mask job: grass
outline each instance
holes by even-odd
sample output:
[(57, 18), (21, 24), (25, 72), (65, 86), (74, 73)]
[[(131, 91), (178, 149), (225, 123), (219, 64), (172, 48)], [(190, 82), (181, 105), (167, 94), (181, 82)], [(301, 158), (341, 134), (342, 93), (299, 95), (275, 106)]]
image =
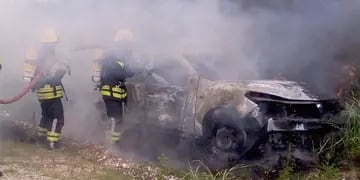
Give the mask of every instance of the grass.
[[(279, 171), (279, 175), (278, 179), (281, 180), (285, 180), (292, 179), (296, 176), (298, 176), (294, 171), (295, 164), (294, 160), (290, 157), (290, 152), (289, 155), (283, 160), (282, 165), (283, 166), (281, 170)], [(291, 147), (289, 145), (289, 152), (291, 151)]]
[[(191, 163), (189, 163), (189, 168), (187, 169), (178, 169), (169, 167), (167, 163), (168, 158), (165, 155), (161, 154), (158, 158), (160, 165), (160, 172), (158, 178), (161, 179), (167, 179), (170, 177), (176, 177), (182, 180), (224, 180), (239, 179), (241, 176), (241, 179), (248, 179), (249, 177), (248, 172), (244, 171), (247, 167), (245, 166), (239, 165), (232, 168), (218, 171), (211, 171), (203, 162), (199, 161), (194, 161)], [(196, 164), (195, 166), (193, 165)]]
[(340, 172), (344, 170), (344, 167), (342, 165), (344, 161), (351, 162), (347, 164), (352, 164), (350, 168), (357, 169), (360, 162), (360, 91), (356, 90), (351, 93), (348, 97), (345, 104), (345, 110), (339, 116), (344, 119), (344, 126), (342, 130), (342, 136), (334, 136), (329, 139), (330, 145), (325, 155), (325, 159), (321, 165), (321, 171), (318, 176), (318, 179), (341, 179), (341, 176), (345, 174)]
[[(347, 99), (345, 105), (345, 110), (341, 113), (339, 117), (345, 120), (344, 123), (344, 127), (342, 127), (342, 132), (341, 136), (333, 136), (329, 137), (323, 147), (321, 148), (325, 158), (325, 162), (331, 161), (335, 162), (345, 160), (353, 161), (360, 164), (360, 90), (351, 94)], [(332, 165), (330, 162), (328, 165)]]
[(181, 169), (178, 169), (170, 167), (168, 163), (168, 159), (164, 154), (160, 154), (158, 157), (158, 160), (160, 164), (160, 171), (157, 177), (159, 179), (164, 179), (164, 180), (168, 177), (174, 176), (175, 177), (183, 177), (186, 173), (186, 171)]
[(341, 179), (341, 174), (339, 168), (336, 167), (331, 165), (330, 166), (326, 165), (324, 167), (323, 165), (323, 170), (320, 174), (319, 172), (319, 179), (325, 179), (323, 180), (332, 179)]
[(103, 180), (130, 180), (131, 178), (125, 176), (117, 170), (108, 169), (110, 170), (105, 170), (104, 173), (105, 174), (99, 175), (94, 179)]
[(346, 105), (346, 110), (345, 112), (347, 116), (347, 122), (345, 128), (344, 144), (346, 156), (349, 160), (354, 160), (358, 162), (360, 162), (360, 113), (360, 92), (355, 94), (353, 94), (353, 95)]
[[(247, 167), (240, 165), (233, 167), (229, 169), (219, 171), (215, 172), (212, 171), (202, 163), (203, 162), (197, 161), (201, 164), (195, 168), (190, 165), (190, 168), (185, 176), (184, 176), (180, 179), (187, 180), (224, 180), (237, 179), (241, 178), (239, 176), (235, 176), (235, 172), (243, 169)], [(205, 168), (205, 171), (200, 171), (201, 168)]]
[(338, 167), (337, 167), (333, 165), (325, 164), (327, 163), (320, 165), (322, 166), (317, 169), (313, 169), (312, 171), (308, 172), (300, 172), (295, 170), (295, 166), (294, 161), (290, 158), (286, 158), (283, 163), (283, 168), (280, 170), (279, 175), (276, 179), (283, 180), (337, 180), (341, 179), (342, 175)]
[[(351, 165), (350, 169), (358, 169), (360, 161), (360, 91), (351, 94), (350, 98), (347, 98), (345, 105), (345, 110), (341, 113), (340, 118), (344, 118), (344, 126), (342, 129), (342, 136), (332, 136), (328, 137), (324, 144), (320, 149), (319, 155), (321, 153), (323, 158), (320, 167), (316, 170), (315, 168), (312, 173), (305, 175), (300, 175), (293, 171), (291, 162), (285, 162), (287, 163), (280, 172), (279, 179), (325, 179), (342, 179), (341, 177), (346, 175), (346, 173), (342, 173), (344, 167), (340, 166), (345, 161), (350, 163), (346, 163)], [(357, 179), (358, 177), (354, 178), (350, 177), (352, 179)], [(355, 176), (360, 176), (356, 174)]]

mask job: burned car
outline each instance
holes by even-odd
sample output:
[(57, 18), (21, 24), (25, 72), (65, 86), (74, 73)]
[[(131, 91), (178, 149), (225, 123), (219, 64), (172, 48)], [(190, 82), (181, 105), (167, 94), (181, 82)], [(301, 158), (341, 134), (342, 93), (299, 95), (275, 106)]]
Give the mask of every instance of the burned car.
[(319, 146), (326, 135), (335, 131), (337, 127), (335, 117), (341, 110), (341, 108), (337, 101), (332, 99), (320, 100), (310, 95), (300, 86), (294, 82), (285, 81), (262, 80), (264, 81), (251, 81), (240, 84), (227, 85), (232, 88), (236, 89), (235, 102), (231, 102), (230, 97), (226, 103), (209, 108), (202, 117), (201, 126), (201, 137), (210, 147), (210, 151), (225, 161), (234, 162), (241, 160), (244, 162), (248, 161), (273, 159), (268, 166), (274, 166), (282, 157), (287, 156), (289, 151), (294, 158), (313, 162), (317, 160), (314, 151), (315, 147)]
[[(217, 162), (222, 161), (226, 164), (259, 162), (271, 158), (282, 158), (291, 148), (291, 155), (296, 158), (312, 160), (314, 147), (328, 134), (336, 130), (334, 117), (342, 110), (336, 99), (329, 99), (321, 100), (312, 95), (299, 84), (291, 81), (267, 80), (256, 80), (235, 82), (210, 80), (202, 77), (197, 73), (190, 73), (186, 70), (180, 71), (181, 64), (191, 68), (187, 62), (182, 62), (178, 65), (174, 65), (178, 73), (183, 71), (184, 76), (177, 76), (177, 82), (185, 82), (178, 85), (159, 83), (152, 77), (162, 77), (166, 80), (168, 76), (160, 70), (152, 70), (154, 74), (144, 73), (128, 81), (129, 97), (129, 115), (133, 110), (131, 121), (136, 121), (148, 130), (150, 126), (156, 126), (156, 132), (166, 128), (169, 132), (178, 132), (184, 137), (193, 139), (193, 147), (202, 149), (206, 158), (211, 158)], [(276, 164), (278, 160), (271, 160)], [(151, 136), (144, 137), (150, 140)], [(191, 72), (197, 72), (193, 68)], [(194, 156), (194, 160), (200, 156)]]

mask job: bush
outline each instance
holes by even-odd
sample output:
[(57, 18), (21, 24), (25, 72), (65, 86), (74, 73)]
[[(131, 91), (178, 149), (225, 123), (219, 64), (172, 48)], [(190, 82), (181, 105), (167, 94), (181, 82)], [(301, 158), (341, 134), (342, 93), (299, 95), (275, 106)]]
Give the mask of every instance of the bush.
[(347, 120), (345, 124), (344, 141), (345, 152), (347, 157), (350, 160), (355, 160), (359, 161), (360, 159), (360, 93), (353, 93), (352, 97), (350, 98), (346, 104), (346, 109), (345, 113), (347, 118)]
[(360, 161), (360, 91), (358, 90), (346, 97), (345, 110), (337, 117), (335, 117), (336, 121), (341, 121), (343, 124), (341, 134), (334, 134), (328, 137), (320, 148), (319, 153), (327, 165), (333, 165), (334, 162), (345, 160), (353, 160)]

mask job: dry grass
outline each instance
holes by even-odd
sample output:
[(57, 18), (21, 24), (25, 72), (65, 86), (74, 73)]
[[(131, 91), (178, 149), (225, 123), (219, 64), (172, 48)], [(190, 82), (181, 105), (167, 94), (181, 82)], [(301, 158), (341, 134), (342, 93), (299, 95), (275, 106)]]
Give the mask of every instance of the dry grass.
[(9, 142), (4, 142), (1, 144), (0, 159), (0, 168), (3, 173), (2, 179), (113, 179), (130, 179), (119, 171), (115, 171), (105, 166), (97, 165), (94, 161), (90, 161), (70, 153), (65, 153), (61, 150), (57, 151), (50, 151), (32, 144)]

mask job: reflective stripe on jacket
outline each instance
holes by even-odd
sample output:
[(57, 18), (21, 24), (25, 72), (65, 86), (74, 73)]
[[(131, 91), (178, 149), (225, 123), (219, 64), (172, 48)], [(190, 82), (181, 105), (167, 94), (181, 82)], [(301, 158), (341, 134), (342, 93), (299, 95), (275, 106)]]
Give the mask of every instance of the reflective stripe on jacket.
[(47, 100), (59, 98), (62, 98), (64, 93), (63, 94), (63, 89), (61, 85), (56, 86), (54, 87), (48, 84), (45, 84), (44, 87), (42, 87), (36, 90), (37, 95), (39, 100)]
[(126, 89), (123, 88), (118, 85), (116, 85), (112, 87), (108, 85), (105, 85), (101, 86), (101, 94), (104, 96), (115, 97), (113, 98), (120, 99), (124, 99), (128, 96), (127, 95)]

